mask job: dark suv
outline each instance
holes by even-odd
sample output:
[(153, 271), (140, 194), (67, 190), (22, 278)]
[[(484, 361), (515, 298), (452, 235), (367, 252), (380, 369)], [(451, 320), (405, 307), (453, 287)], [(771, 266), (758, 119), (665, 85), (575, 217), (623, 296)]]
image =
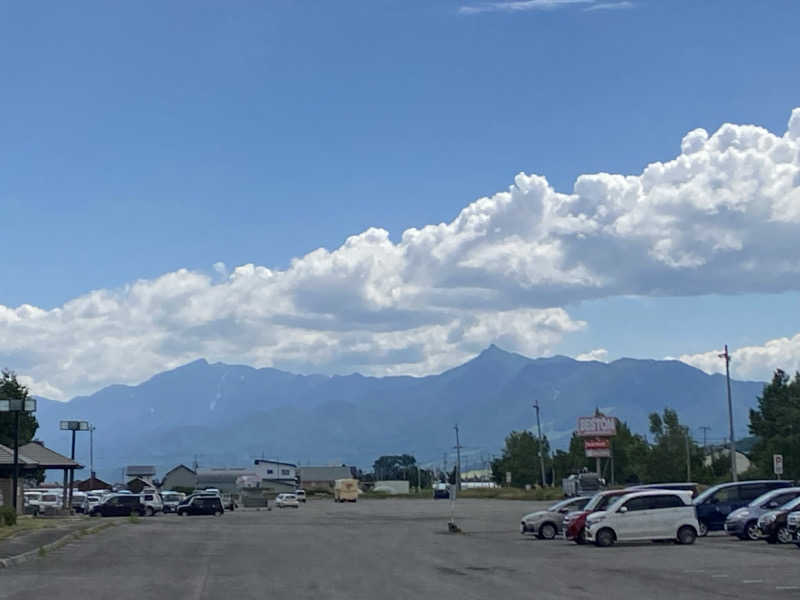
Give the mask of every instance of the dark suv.
[(792, 486), (792, 482), (783, 480), (755, 480), (720, 484), (708, 489), (694, 499), (698, 520), (700, 527), (699, 535), (704, 536), (710, 531), (722, 530), (728, 515), (735, 510), (745, 506), (763, 494), (775, 489)]
[(128, 516), (132, 514), (143, 516), (146, 509), (139, 496), (131, 494), (121, 494), (108, 497), (105, 501), (94, 506), (89, 512), (89, 516), (101, 516), (105, 517), (112, 516)]
[(224, 509), (220, 497), (215, 495), (201, 495), (191, 497), (179, 505), (176, 511), (179, 516), (196, 515), (211, 515), (220, 516), (224, 513)]

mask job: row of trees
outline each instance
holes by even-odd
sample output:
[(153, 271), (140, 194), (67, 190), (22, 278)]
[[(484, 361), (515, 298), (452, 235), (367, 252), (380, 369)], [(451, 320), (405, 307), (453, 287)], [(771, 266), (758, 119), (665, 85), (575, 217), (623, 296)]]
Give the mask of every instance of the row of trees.
[[(614, 463), (605, 460), (604, 475), (607, 480), (613, 479), (618, 483), (640, 483), (687, 480), (687, 453), (692, 480), (709, 484), (728, 480), (730, 476), (730, 458), (726, 452), (714, 452), (708, 461), (706, 449), (694, 442), (674, 410), (667, 408), (663, 412), (649, 414), (650, 442), (643, 436), (632, 432), (626, 423), (619, 422), (616, 435), (611, 442)], [(751, 410), (749, 429), (755, 439), (749, 456), (753, 465), (743, 478), (773, 478), (773, 455), (780, 454), (784, 457), (783, 478), (800, 480), (800, 372), (793, 377), (778, 369), (757, 400), (757, 408)], [(512, 485), (519, 487), (541, 481), (539, 458), (539, 439), (528, 431), (516, 431), (507, 436), (502, 456), (492, 462), (493, 477), (497, 483), (504, 484), (507, 471), (512, 474)], [(543, 440), (547, 481), (551, 484), (572, 473), (594, 468), (594, 459), (585, 458), (583, 439), (573, 435), (568, 450), (556, 450), (553, 454), (546, 436)]]
[[(652, 436), (652, 443), (642, 435), (633, 433), (626, 422), (619, 422), (616, 435), (611, 441), (613, 461), (603, 460), (603, 476), (609, 481), (624, 484), (671, 481), (685, 481), (687, 477), (687, 451), (692, 480), (709, 483), (725, 475), (728, 461), (712, 461), (710, 465), (705, 465), (705, 450), (689, 438), (688, 430), (680, 421), (676, 411), (667, 408), (661, 413), (649, 414), (649, 431)], [(507, 436), (502, 456), (492, 462), (493, 479), (499, 484), (504, 484), (507, 471), (512, 474), (511, 485), (519, 487), (541, 481), (539, 457), (540, 440), (529, 431), (516, 431)], [(585, 469), (594, 470), (594, 460), (585, 456), (583, 439), (573, 434), (567, 451), (557, 450), (552, 454), (549, 442), (545, 436), (543, 442), (547, 483), (558, 485), (562, 478)]]
[[(0, 374), (0, 399), (20, 399), (24, 401), (28, 396), (28, 389), (18, 381), (15, 374), (7, 370), (3, 370)], [(32, 440), (38, 427), (38, 423), (34, 414), (22, 412), (19, 416), (19, 444), (24, 445)], [(0, 444), (10, 447), (13, 445), (14, 439), (15, 415), (8, 412), (0, 413)]]

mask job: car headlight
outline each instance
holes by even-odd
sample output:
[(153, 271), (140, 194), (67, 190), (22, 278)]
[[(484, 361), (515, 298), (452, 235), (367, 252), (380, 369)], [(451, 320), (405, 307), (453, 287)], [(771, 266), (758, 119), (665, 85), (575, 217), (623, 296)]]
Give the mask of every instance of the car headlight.
[(745, 518), (749, 515), (749, 510), (745, 509), (742, 509), (732, 512), (728, 517), (729, 520), (737, 520)]
[(761, 517), (760, 521), (765, 524), (770, 524), (776, 521), (776, 515), (772, 514), (768, 514)]

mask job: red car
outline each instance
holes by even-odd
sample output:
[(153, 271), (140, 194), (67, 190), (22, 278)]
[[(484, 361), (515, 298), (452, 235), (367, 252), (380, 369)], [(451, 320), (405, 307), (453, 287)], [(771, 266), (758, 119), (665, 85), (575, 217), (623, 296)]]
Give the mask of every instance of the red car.
[(567, 540), (573, 540), (579, 544), (585, 544), (585, 525), (587, 516), (592, 512), (605, 510), (611, 502), (620, 496), (630, 493), (635, 490), (627, 489), (613, 490), (596, 493), (586, 505), (583, 510), (570, 513), (565, 517), (563, 526)]

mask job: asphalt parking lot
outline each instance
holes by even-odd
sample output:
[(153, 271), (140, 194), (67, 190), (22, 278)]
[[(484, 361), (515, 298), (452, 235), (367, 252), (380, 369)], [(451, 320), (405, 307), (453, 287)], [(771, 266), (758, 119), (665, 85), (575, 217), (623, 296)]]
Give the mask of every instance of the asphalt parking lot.
[(787, 598), (800, 596), (800, 550), (795, 546), (771, 546), (762, 542), (744, 542), (716, 534), (688, 546), (653, 543), (602, 548), (575, 545), (562, 539), (543, 541), (518, 534), (519, 516), (542, 506), (535, 503), (492, 500), (459, 500), (455, 517), (464, 534), (447, 534), (450, 506), (447, 500), (365, 500), (355, 504), (336, 504), (331, 501), (313, 500), (297, 509), (236, 511), (219, 518), (166, 515), (142, 519), (136, 524), (121, 520), (120, 525), (79, 540), (28, 563), (0, 571), (0, 598), (13, 600), (70, 599), (85, 597), (127, 599), (174, 598), (205, 599), (248, 598), (337, 599), (430, 597), (440, 599), (531, 598), (640, 598)]

